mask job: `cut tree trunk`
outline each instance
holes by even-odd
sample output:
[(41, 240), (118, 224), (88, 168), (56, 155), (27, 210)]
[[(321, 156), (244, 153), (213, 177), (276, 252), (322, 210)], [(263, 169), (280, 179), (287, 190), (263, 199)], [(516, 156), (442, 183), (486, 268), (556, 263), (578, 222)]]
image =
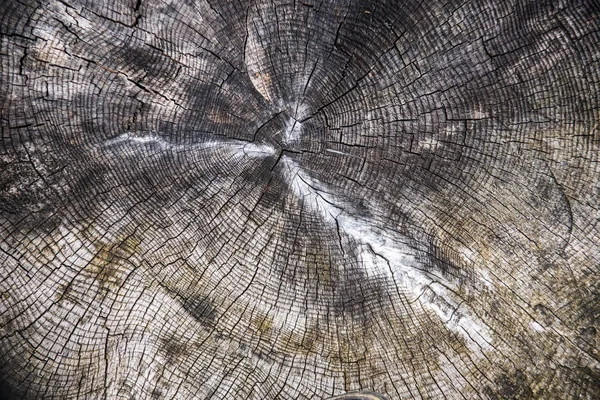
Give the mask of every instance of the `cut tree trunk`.
[(0, 8), (0, 385), (8, 398), (41, 399), (320, 399), (344, 395), (346, 399), (600, 399), (600, 4), (590, 1), (469, 0), (465, 1), (175, 0), (3, 0)]

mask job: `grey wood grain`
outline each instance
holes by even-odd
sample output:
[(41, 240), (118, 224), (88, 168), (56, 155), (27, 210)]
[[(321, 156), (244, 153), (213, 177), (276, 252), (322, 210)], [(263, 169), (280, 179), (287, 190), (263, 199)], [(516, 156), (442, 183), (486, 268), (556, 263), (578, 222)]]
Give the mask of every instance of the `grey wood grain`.
[(0, 11), (0, 385), (8, 398), (39, 399), (292, 399), (359, 398), (414, 399), (594, 399), (600, 397), (600, 250), (599, 215), (600, 185), (600, 4), (592, 1), (431, 1), (53, 0), (3, 0)]

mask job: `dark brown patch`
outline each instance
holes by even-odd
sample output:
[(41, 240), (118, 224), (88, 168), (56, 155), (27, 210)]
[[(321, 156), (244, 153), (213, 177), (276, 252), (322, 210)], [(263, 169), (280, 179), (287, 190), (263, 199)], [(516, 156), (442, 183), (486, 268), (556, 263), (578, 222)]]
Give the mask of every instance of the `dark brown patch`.
[(208, 297), (195, 295), (189, 298), (184, 301), (183, 304), (184, 309), (190, 313), (202, 326), (209, 328), (215, 327), (215, 322), (217, 315), (216, 310), (214, 306)]
[(503, 374), (497, 377), (493, 382), (497, 385), (495, 389), (493, 389), (488, 386), (485, 390), (485, 394), (491, 399), (498, 400), (502, 399), (521, 400), (534, 399), (534, 394), (527, 381), (527, 377), (524, 372), (520, 370), (516, 370), (512, 375)]
[(166, 355), (167, 363), (172, 364), (177, 362), (181, 356), (187, 355), (185, 344), (180, 341), (176, 338), (172, 337), (173, 338), (161, 340), (163, 344), (162, 349)]
[(67, 283), (60, 284), (58, 287), (55, 298), (57, 302), (68, 296), (72, 290), (71, 287), (71, 282), (65, 282)]

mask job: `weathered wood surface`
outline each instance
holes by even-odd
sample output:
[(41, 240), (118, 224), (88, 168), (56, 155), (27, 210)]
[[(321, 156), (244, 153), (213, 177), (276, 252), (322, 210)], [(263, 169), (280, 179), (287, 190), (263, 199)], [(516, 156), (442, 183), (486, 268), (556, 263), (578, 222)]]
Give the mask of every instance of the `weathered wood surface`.
[(600, 5), (591, 1), (407, 1), (51, 0), (3, 0), (0, 10), (0, 384), (16, 398), (195, 399), (320, 399), (355, 391), (397, 399), (600, 399), (600, 247), (599, 223)]

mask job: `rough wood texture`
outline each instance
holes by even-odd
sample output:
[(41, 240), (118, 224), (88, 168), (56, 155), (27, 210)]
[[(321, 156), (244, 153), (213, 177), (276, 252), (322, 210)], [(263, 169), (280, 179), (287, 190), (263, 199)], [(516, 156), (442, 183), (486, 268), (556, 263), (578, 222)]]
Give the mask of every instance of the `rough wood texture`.
[(591, 1), (528, 1), (520, 0), (414, 1), (46, 0), (3, 0), (0, 10), (0, 385), (18, 399), (321, 399), (358, 391), (346, 398), (429, 399), (600, 399), (600, 165), (600, 5)]

